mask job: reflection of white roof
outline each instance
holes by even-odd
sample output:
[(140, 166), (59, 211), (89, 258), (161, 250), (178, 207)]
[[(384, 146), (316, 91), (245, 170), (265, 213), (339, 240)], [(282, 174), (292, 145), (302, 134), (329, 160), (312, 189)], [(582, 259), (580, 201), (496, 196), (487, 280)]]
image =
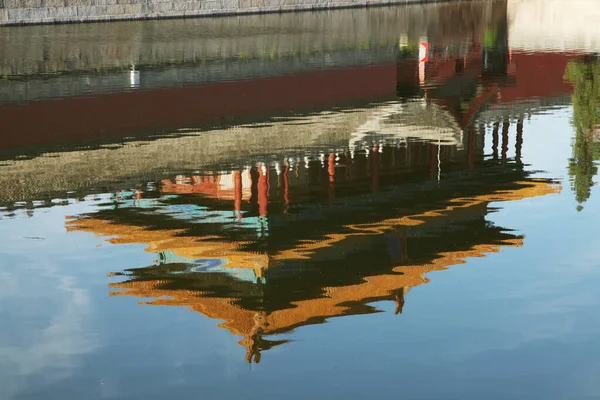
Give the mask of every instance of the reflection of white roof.
[(364, 123), (352, 134), (349, 142), (350, 148), (357, 148), (363, 145), (370, 145), (374, 142), (404, 141), (408, 139), (428, 141), (438, 144), (462, 147), (462, 131), (452, 116), (434, 103), (428, 103), (423, 100), (404, 103), (392, 102), (380, 108), (374, 116)]
[(567, 51), (580, 50), (592, 52), (597, 52), (600, 48), (600, 1), (596, 0), (508, 0), (509, 46), (513, 49), (559, 51)]

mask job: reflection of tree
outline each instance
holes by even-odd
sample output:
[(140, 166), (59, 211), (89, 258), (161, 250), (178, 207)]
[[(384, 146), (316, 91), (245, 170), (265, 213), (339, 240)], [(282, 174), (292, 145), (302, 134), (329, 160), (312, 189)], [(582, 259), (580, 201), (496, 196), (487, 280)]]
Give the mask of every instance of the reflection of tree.
[(589, 59), (581, 62), (570, 62), (567, 68), (566, 77), (574, 86), (574, 92), (572, 100), (574, 110), (572, 123), (576, 131), (572, 152), (572, 157), (569, 161), (569, 174), (571, 178), (572, 188), (579, 203), (585, 202), (590, 196), (593, 178), (599, 171), (594, 161), (600, 159), (600, 143), (594, 142), (594, 132), (600, 121), (600, 115), (598, 111), (600, 103), (600, 64), (593, 60)]

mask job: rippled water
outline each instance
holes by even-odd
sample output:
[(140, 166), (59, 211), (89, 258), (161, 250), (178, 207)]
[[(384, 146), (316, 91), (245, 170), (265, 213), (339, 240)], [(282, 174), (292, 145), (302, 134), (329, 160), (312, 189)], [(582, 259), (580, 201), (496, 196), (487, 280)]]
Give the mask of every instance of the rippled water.
[(598, 189), (600, 68), (595, 18), (600, 12), (595, 2), (497, 0), (229, 18), (0, 28), (0, 122), (0, 321), (0, 399), (252, 399), (256, 398), (563, 399), (600, 399), (598, 380), (600, 340), (600, 240), (596, 234), (600, 216)]

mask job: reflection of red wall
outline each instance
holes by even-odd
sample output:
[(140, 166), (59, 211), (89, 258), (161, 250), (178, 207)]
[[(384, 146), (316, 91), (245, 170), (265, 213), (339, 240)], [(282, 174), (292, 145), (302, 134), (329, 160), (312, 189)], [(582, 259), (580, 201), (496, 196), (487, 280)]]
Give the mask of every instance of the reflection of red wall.
[(414, 60), (403, 60), (398, 63), (397, 68), (397, 83), (414, 83), (418, 84), (418, 62)]
[[(478, 47), (472, 47), (470, 53), (463, 57), (447, 57), (443, 58), (434, 56), (425, 66), (425, 78), (429, 81), (435, 81), (440, 80), (461, 74), (471, 76), (481, 74), (483, 67), (482, 50)], [(457, 61), (460, 61), (464, 69), (459, 72), (457, 69)]]
[[(572, 85), (563, 79), (568, 62), (580, 60), (583, 56), (569, 53), (533, 53), (518, 52), (513, 53), (509, 69), (509, 76), (515, 77), (514, 83), (502, 85), (500, 102), (512, 102), (532, 98), (546, 98), (572, 94), (573, 89)], [(483, 62), (480, 50), (476, 49), (465, 59), (465, 70), (457, 74), (456, 67), (458, 57), (438, 58), (433, 57), (426, 65), (426, 81), (430, 83), (436, 82), (442, 86), (444, 80), (458, 75), (479, 76), (483, 71)], [(407, 64), (398, 67), (400, 81), (400, 71), (416, 70), (418, 66), (417, 61), (412, 61), (412, 67)], [(484, 85), (489, 82), (482, 81)]]
[(222, 82), (209, 85), (107, 94), (94, 97), (83, 97), (34, 102), (23, 105), (0, 107), (0, 120), (2, 124), (2, 137), (0, 148), (94, 138), (110, 135), (124, 135), (146, 130), (168, 130), (191, 126), (232, 116), (240, 116), (290, 110), (391, 96), (395, 94), (397, 66), (391, 63), (376, 66), (348, 68), (234, 82)]
[(501, 102), (510, 102), (532, 98), (538, 98), (562, 96), (571, 94), (573, 91), (573, 86), (564, 80), (564, 75), (569, 61), (576, 61), (582, 58), (580, 55), (565, 53), (534, 53), (516, 52), (512, 54), (511, 67), (512, 75), (517, 79), (514, 85), (501, 88)]
[[(581, 55), (566, 53), (531, 53), (519, 52), (513, 53), (508, 68), (509, 79), (503, 82), (497, 75), (490, 79), (482, 78), (483, 62), (480, 49), (474, 48), (467, 57), (463, 59), (458, 57), (432, 58), (425, 65), (425, 76), (426, 84), (435, 87), (443, 87), (454, 79), (455, 84), (461, 77), (472, 78), (479, 78), (483, 86), (476, 96), (470, 100), (470, 106), (458, 114), (459, 105), (463, 100), (462, 95), (457, 89), (456, 92), (446, 91), (444, 97), (437, 97), (432, 93), (427, 94), (454, 116), (459, 126), (466, 127), (477, 113), (484, 103), (509, 103), (536, 98), (548, 98), (569, 95), (574, 91), (572, 85), (564, 80), (566, 70), (568, 62), (581, 60)], [(398, 67), (398, 77), (400, 83), (402, 78), (408, 80), (412, 78), (408, 71), (418, 69), (418, 62), (413, 60), (411, 66), (409, 61), (401, 62)], [(464, 69), (457, 71), (457, 64), (464, 65)]]

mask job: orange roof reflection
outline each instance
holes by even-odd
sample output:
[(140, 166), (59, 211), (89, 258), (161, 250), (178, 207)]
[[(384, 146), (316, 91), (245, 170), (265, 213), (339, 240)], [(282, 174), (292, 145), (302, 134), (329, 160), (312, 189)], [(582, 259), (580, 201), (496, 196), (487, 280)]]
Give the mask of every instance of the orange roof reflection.
[[(219, 326), (245, 338), (239, 342), (248, 349), (248, 359), (257, 361), (260, 357), (257, 343), (265, 335), (286, 332), (303, 325), (321, 322), (331, 317), (355, 314), (361, 312), (357, 306), (377, 300), (389, 299), (397, 301), (397, 309), (401, 310), (404, 300), (404, 295), (410, 288), (430, 281), (423, 275), (429, 272), (445, 269), (449, 266), (466, 262), (467, 258), (484, 256), (489, 253), (496, 253), (504, 246), (522, 246), (523, 238), (516, 237), (497, 244), (474, 245), (469, 250), (440, 253), (433, 261), (422, 264), (397, 266), (388, 273), (365, 277), (357, 284), (324, 288), (320, 297), (294, 302), (292, 307), (267, 313), (242, 308), (234, 298), (218, 297), (202, 291), (181, 289), (173, 290), (162, 288), (169, 282), (162, 280), (121, 282), (109, 284), (112, 296), (132, 296), (155, 299), (142, 303), (150, 305), (184, 306), (211, 318), (223, 320)], [(456, 218), (457, 212), (480, 213), (489, 202), (517, 200), (560, 192), (561, 186), (543, 181), (518, 182), (520, 188), (515, 190), (496, 191), (485, 195), (452, 199), (445, 208), (399, 218), (394, 218), (368, 224), (346, 225), (348, 233), (333, 233), (326, 235), (325, 240), (300, 242), (296, 247), (268, 255), (242, 251), (240, 242), (228, 242), (218, 237), (202, 237), (182, 236), (181, 230), (153, 230), (143, 227), (114, 223), (96, 219), (72, 219), (67, 222), (67, 231), (86, 231), (111, 237), (108, 241), (115, 244), (146, 243), (146, 251), (154, 252), (169, 251), (192, 259), (205, 258), (225, 258), (229, 261), (224, 267), (252, 268), (259, 277), (266, 268), (276, 267), (283, 260), (311, 259), (319, 249), (337, 245), (344, 241), (366, 236), (377, 235), (406, 226), (444, 222)]]

